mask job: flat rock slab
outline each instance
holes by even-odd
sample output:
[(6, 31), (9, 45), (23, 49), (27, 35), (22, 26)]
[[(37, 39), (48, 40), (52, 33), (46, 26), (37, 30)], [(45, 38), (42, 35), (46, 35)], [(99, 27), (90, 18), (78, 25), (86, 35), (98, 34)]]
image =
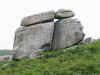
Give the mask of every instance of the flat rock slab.
[(55, 18), (58, 19), (62, 19), (67, 18), (74, 17), (75, 13), (73, 11), (65, 9), (59, 9), (56, 13)]
[(26, 27), (21, 27), (17, 29), (15, 36), (14, 46), (14, 50), (13, 59), (20, 59), (24, 57), (28, 57), (33, 56), (33, 59), (36, 55), (37, 56), (42, 52), (45, 50), (47, 50), (51, 48), (52, 37), (53, 35), (54, 26), (54, 22), (49, 22), (47, 23), (43, 23), (30, 26)]
[(55, 16), (55, 12), (53, 11), (49, 11), (47, 12), (42, 13), (34, 15), (33, 15), (23, 18), (22, 23), (21, 21), (21, 26), (27, 26), (41, 23), (46, 22), (53, 21)]
[(53, 40), (52, 48), (55, 49), (64, 48), (69, 47), (80, 42), (83, 38), (84, 36), (84, 34), (82, 30), (83, 28), (80, 22), (81, 21), (76, 20), (78, 19), (74, 19), (68, 18), (70, 19), (64, 19), (60, 20), (55, 23), (55, 30)]

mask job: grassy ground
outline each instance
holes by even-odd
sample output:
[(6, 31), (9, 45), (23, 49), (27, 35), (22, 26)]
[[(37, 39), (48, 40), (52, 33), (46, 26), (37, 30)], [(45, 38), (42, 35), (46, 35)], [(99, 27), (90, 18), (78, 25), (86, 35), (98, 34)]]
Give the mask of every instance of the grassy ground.
[(6, 65), (2, 65), (6, 63), (7, 63), (7, 62), (1, 62), (0, 67), (0, 75), (100, 75), (100, 41), (96, 41), (96, 42), (85, 44), (87, 45), (79, 45), (75, 48), (66, 49), (62, 49), (56, 50), (46, 51), (42, 54), (40, 58), (35, 59), (31, 59), (25, 58), (23, 60), (17, 61), (13, 61), (9, 62), (8, 63), (8, 66), (4, 67)]

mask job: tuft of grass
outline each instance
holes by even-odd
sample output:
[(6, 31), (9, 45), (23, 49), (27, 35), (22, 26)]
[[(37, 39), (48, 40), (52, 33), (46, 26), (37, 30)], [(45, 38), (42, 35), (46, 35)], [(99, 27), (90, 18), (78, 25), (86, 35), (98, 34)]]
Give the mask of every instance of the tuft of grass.
[[(44, 53), (43, 52), (39, 58), (32, 59), (26, 58), (25, 58), (19, 61), (13, 61), (2, 63), (1, 61), (0, 66), (0, 75), (97, 75), (95, 74), (99, 75), (100, 73), (100, 41), (97, 41), (83, 45), (78, 45), (77, 47), (73, 48), (69, 48), (56, 50), (52, 50), (46, 51)], [(2, 64), (6, 64), (7, 63), (9, 64), (5, 67), (3, 67), (4, 65)]]

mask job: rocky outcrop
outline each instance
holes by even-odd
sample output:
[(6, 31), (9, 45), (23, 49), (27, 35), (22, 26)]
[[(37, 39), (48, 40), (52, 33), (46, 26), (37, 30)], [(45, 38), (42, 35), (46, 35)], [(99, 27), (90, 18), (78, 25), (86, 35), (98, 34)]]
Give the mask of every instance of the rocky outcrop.
[[(14, 60), (21, 59), (24, 57), (27, 57), (32, 58), (40, 56), (41, 53), (45, 50), (56, 49), (70, 47), (74, 45), (79, 43), (84, 37), (83, 28), (80, 21), (77, 19), (73, 19), (71, 18), (75, 15), (73, 11), (69, 10), (61, 9), (59, 10), (55, 13), (56, 12), (52, 11), (47, 12), (34, 15), (30, 16), (24, 18), (21, 23), (21, 27), (19, 27), (16, 31), (15, 35), (14, 48), (13, 47), (14, 51), (13, 58)], [(54, 19), (59, 19), (56, 21), (54, 21)]]

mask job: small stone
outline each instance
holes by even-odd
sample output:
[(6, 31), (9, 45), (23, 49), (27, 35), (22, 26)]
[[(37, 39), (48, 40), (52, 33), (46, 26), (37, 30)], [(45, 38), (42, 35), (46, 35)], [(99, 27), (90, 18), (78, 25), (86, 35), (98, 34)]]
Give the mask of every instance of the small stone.
[(90, 37), (85, 38), (82, 42), (84, 44), (88, 43), (93, 42), (92, 38)]
[(60, 19), (67, 18), (74, 17), (75, 13), (73, 11), (64, 9), (59, 9), (56, 13), (55, 17), (56, 19)]
[(11, 61), (12, 59), (12, 55), (3, 55), (5, 56), (0, 56), (0, 61)]

